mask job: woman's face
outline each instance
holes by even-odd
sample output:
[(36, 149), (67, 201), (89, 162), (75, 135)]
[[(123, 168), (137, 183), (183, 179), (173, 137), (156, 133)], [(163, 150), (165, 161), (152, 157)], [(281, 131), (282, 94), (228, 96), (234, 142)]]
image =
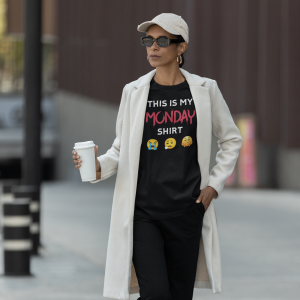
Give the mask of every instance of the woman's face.
[[(167, 47), (159, 47), (155, 41), (151, 47), (146, 47), (147, 53), (149, 57), (149, 62), (152, 67), (168, 66), (167, 65), (175, 64), (179, 65), (176, 58), (186, 51), (188, 45), (186, 42), (178, 43), (172, 43)], [(161, 36), (166, 36), (173, 40), (177, 38), (175, 35), (171, 34), (158, 25), (154, 24), (149, 27), (146, 36), (151, 36), (156, 39)], [(155, 55), (159, 57), (156, 58), (152, 58), (151, 55)]]

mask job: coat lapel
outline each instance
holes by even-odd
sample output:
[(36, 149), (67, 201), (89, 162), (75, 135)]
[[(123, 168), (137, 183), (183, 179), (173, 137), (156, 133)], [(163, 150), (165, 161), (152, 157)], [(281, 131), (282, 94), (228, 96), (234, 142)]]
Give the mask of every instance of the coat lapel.
[[(135, 199), (136, 194), (136, 190), (138, 175), (140, 152), (142, 141), (144, 125), (144, 121), (148, 96), (149, 92), (150, 85), (140, 87), (131, 94), (130, 101), (130, 136), (129, 159), (129, 174), (130, 178), (134, 178), (134, 180), (130, 182), (130, 199)], [(134, 203), (131, 203), (131, 218), (133, 217)]]
[(212, 127), (210, 94), (208, 88), (203, 86), (206, 81), (205, 78), (198, 75), (192, 74), (185, 70), (181, 68), (180, 70), (185, 77), (190, 87), (190, 89), (194, 102), (196, 111), (197, 119), (197, 136), (198, 156), (198, 160), (201, 172), (201, 182), (200, 189), (206, 188), (208, 183), (209, 177), (209, 169), (211, 149)]
[(192, 85), (190, 88), (193, 98), (195, 105), (197, 117), (197, 136), (198, 156), (198, 160), (201, 172), (201, 184), (200, 189), (206, 188), (208, 183), (209, 177), (209, 169), (211, 149), (212, 126), (211, 123), (211, 112), (210, 97), (208, 88), (202, 86)]

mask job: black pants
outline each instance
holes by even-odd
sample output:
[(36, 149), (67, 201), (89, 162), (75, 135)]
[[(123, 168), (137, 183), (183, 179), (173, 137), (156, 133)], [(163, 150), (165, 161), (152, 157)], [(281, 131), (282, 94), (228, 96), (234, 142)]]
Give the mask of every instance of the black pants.
[(203, 219), (205, 213), (205, 209), (201, 201), (193, 211), (186, 213), (181, 216), (169, 218), (161, 220), (152, 220), (139, 216), (135, 216), (134, 220), (133, 235), (133, 261), (140, 289), (140, 300), (190, 300), (193, 298), (194, 286), (201, 234)]

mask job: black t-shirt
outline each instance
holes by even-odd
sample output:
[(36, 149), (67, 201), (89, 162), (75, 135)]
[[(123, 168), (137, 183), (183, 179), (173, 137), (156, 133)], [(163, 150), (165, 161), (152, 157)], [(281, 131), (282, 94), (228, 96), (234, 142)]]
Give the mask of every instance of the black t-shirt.
[(200, 169), (197, 157), (197, 141), (196, 137), (197, 121), (195, 106), (187, 81), (171, 86), (166, 86), (157, 84), (152, 77), (149, 93), (144, 123), (144, 129), (142, 142), (140, 152), (140, 156), (134, 215), (138, 215), (154, 219), (161, 219), (178, 216), (196, 208), (196, 201), (200, 194), (200, 186), (201, 178)]

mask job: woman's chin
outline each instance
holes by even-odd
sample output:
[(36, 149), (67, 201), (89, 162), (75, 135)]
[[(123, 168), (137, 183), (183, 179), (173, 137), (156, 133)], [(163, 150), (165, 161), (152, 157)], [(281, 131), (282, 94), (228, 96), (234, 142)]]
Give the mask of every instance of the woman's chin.
[(156, 62), (150, 62), (150, 65), (153, 67), (157, 67), (161, 65), (162, 64), (160, 64)]
[(151, 66), (156, 67), (164, 65), (164, 63), (159, 59), (160, 60), (150, 59), (149, 62)]

